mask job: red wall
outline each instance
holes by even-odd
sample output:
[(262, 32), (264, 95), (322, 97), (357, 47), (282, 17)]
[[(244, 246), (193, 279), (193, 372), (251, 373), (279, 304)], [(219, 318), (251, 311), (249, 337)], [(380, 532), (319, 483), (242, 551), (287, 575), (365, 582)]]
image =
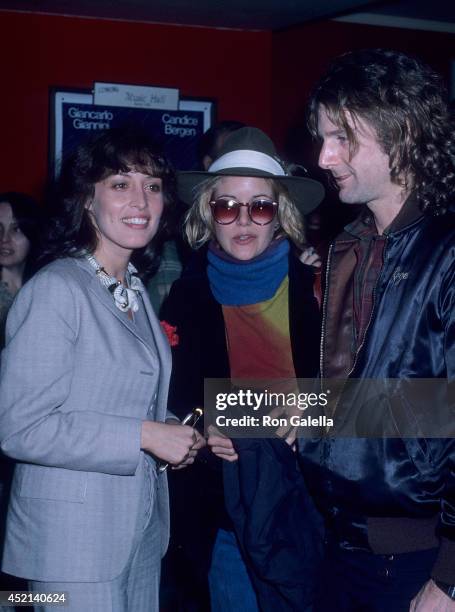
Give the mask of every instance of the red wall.
[(237, 119), (269, 131), (280, 145), (285, 144), (287, 133), (300, 134), (293, 127), (303, 120), (303, 108), (310, 89), (333, 57), (349, 49), (370, 46), (387, 46), (418, 54), (444, 74), (448, 73), (449, 60), (455, 48), (455, 35), (387, 28), (323, 21), (276, 33), (163, 25), (7, 12), (0, 12), (0, 50), (3, 91), (0, 104), (2, 145), (0, 149), (0, 190), (25, 190), (40, 196), (47, 172), (48, 138), (48, 87), (90, 88), (94, 80), (179, 87), (182, 95), (218, 99), (218, 119)]
[(76, 88), (90, 88), (94, 80), (179, 87), (181, 95), (218, 99), (218, 119), (232, 118), (256, 125), (269, 132), (271, 128), (271, 33), (161, 25), (4, 12), (0, 12), (0, 55), (3, 64), (1, 72), (3, 91), (0, 104), (2, 111), (0, 162), (0, 190), (24, 190), (39, 195), (46, 177), (48, 148), (48, 94), (50, 85)]

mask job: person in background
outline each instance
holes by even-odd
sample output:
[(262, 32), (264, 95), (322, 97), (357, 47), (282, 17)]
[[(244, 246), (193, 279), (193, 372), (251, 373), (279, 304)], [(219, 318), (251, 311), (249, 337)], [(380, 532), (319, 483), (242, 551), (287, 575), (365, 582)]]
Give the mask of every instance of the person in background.
[[(166, 323), (174, 330), (173, 367), (170, 389), (170, 403), (179, 416), (204, 403), (204, 378), (253, 379), (311, 377), (317, 374), (319, 355), (319, 310), (313, 291), (313, 269), (299, 260), (304, 243), (302, 214), (314, 209), (322, 200), (324, 192), (321, 184), (308, 178), (289, 176), (269, 137), (257, 128), (245, 127), (235, 131), (228, 136), (207, 172), (183, 172), (178, 174), (179, 196), (191, 207), (186, 217), (185, 231), (189, 244), (196, 251), (181, 279), (174, 284), (162, 310)], [(251, 579), (254, 569), (245, 562), (243, 543), (238, 541), (223, 501), (221, 461), (207, 451), (186, 479), (174, 474), (174, 495), (180, 500), (174, 504), (175, 526), (174, 555), (180, 559), (181, 572), (191, 584), (202, 585), (209, 574), (211, 609), (218, 612), (243, 610), (251, 612), (259, 608)], [(280, 451), (286, 454), (295, 471), (295, 455), (284, 440), (279, 439)]]
[(31, 277), (37, 266), (41, 221), (41, 213), (38, 203), (31, 197), (26, 194), (17, 192), (0, 193), (0, 351), (4, 344), (4, 332), (7, 314), (16, 294), (23, 284)]
[[(447, 106), (447, 93), (439, 75), (417, 59), (393, 50), (369, 49), (348, 53), (336, 59), (313, 91), (309, 106), (310, 131), (321, 144), (319, 163), (337, 187), (341, 202), (362, 205), (361, 214), (331, 245), (327, 264), (321, 349), (321, 379), (347, 380), (346, 391), (390, 382), (391, 392), (378, 394), (368, 405), (359, 396), (340, 395), (333, 415), (339, 428), (316, 440), (299, 439), (301, 463), (310, 489), (326, 518), (328, 538), (325, 578), (318, 610), (344, 612), (359, 610), (382, 612), (453, 612), (455, 608), (455, 445), (453, 393), (417, 393), (419, 379), (444, 386), (455, 380), (455, 124)], [(433, 434), (432, 424), (442, 418), (439, 435)]]
[[(32, 593), (68, 593), (67, 612), (157, 612), (160, 562), (167, 546), (169, 526), (166, 472), (157, 470), (160, 460), (179, 468), (191, 463), (203, 440), (195, 429), (182, 424), (166, 409), (171, 362), (170, 349), (131, 259), (144, 271), (152, 262), (154, 237), (165, 230), (174, 201), (175, 174), (156, 146), (144, 135), (131, 130), (115, 129), (101, 133), (79, 147), (63, 165), (55, 209), (47, 235), (45, 256), (52, 261), (24, 284), (9, 313), (0, 373), (0, 438), (2, 451), (17, 461), (12, 482), (6, 529), (3, 571), (28, 579)], [(38, 603), (34, 609), (42, 611), (54, 609), (52, 603)]]
[(207, 171), (210, 166), (217, 157), (219, 157), (219, 153), (227, 137), (233, 132), (241, 128), (245, 127), (245, 124), (236, 120), (223, 120), (215, 124), (202, 135), (199, 145), (199, 157), (201, 164), (203, 170)]
[[(32, 275), (37, 268), (41, 222), (41, 212), (38, 203), (27, 194), (18, 192), (5, 192), (0, 194), (0, 352), (5, 343), (5, 330), (7, 315), (16, 294), (22, 286)], [(3, 548), (6, 513), (13, 468), (13, 462), (1, 453), (0, 458), (0, 548)], [(0, 590), (26, 590), (26, 583), (5, 574), (0, 573)]]

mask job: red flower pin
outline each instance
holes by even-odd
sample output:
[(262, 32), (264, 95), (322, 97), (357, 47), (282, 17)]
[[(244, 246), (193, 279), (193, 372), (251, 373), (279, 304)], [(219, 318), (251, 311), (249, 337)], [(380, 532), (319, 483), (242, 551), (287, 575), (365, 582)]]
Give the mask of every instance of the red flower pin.
[(177, 333), (177, 327), (171, 325), (165, 321), (159, 321), (171, 347), (177, 346), (179, 343), (179, 337)]

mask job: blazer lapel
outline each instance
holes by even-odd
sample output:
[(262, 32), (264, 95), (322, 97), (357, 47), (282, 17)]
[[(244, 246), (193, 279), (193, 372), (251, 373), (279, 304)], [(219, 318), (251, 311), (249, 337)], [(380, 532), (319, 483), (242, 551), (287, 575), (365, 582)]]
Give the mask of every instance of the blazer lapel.
[(168, 387), (171, 369), (171, 358), (170, 347), (159, 322), (153, 310), (146, 289), (141, 292), (142, 298), (146, 314), (150, 324), (155, 343), (155, 347), (151, 347), (148, 343), (138, 332), (136, 325), (122, 312), (117, 307), (110, 292), (100, 283), (89, 263), (84, 258), (79, 258), (75, 260), (88, 276), (90, 280), (85, 280), (84, 284), (87, 285), (89, 291), (93, 293), (100, 302), (150, 351), (155, 359), (158, 354), (159, 366), (159, 379), (157, 409), (157, 420), (164, 420), (166, 412)]
[(170, 346), (151, 304), (148, 295), (145, 290), (142, 294), (143, 302), (148, 317), (155, 341), (156, 346), (156, 350), (158, 354), (160, 368), (158, 394), (157, 409), (156, 420), (164, 420), (166, 415), (168, 390), (171, 371), (171, 353)]
[(165, 335), (151, 304), (150, 300), (146, 291), (142, 292), (142, 301), (145, 307), (146, 313), (149, 320), (155, 341), (158, 354), (160, 357), (160, 361), (169, 361), (170, 357), (170, 350), (169, 343)]
[(138, 332), (133, 322), (123, 313), (118, 309), (111, 294), (99, 281), (96, 277), (92, 278), (88, 288), (107, 309), (134, 335), (145, 344), (149, 346)]
[(91, 266), (85, 258), (75, 258), (75, 261), (82, 270), (87, 274), (88, 278), (84, 283), (87, 287), (108, 310), (135, 336), (150, 350), (152, 349), (139, 333), (134, 323), (130, 320), (126, 314), (119, 310), (115, 304), (113, 297), (107, 288), (103, 286), (100, 282)]

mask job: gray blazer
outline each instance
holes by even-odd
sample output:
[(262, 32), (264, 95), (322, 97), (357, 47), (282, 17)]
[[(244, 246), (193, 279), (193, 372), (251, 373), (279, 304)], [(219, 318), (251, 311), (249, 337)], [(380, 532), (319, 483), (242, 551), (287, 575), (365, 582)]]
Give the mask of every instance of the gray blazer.
[(20, 291), (11, 309), (7, 325), (7, 346), (2, 355), (0, 377), (0, 441), (3, 452), (19, 461), (15, 469), (7, 520), (3, 570), (14, 575), (41, 581), (108, 581), (119, 575), (128, 561), (143, 513), (141, 494), (146, 476), (158, 479), (157, 500), (161, 538), (161, 556), (166, 551), (169, 534), (168, 492), (165, 474), (158, 476), (140, 448), (141, 422), (148, 418), (160, 421), (165, 419), (171, 360), (169, 346), (145, 292), (143, 297), (156, 344), (153, 348), (140, 336), (135, 325), (115, 306), (111, 295), (100, 283), (86, 259), (67, 258), (52, 263), (37, 274)]

